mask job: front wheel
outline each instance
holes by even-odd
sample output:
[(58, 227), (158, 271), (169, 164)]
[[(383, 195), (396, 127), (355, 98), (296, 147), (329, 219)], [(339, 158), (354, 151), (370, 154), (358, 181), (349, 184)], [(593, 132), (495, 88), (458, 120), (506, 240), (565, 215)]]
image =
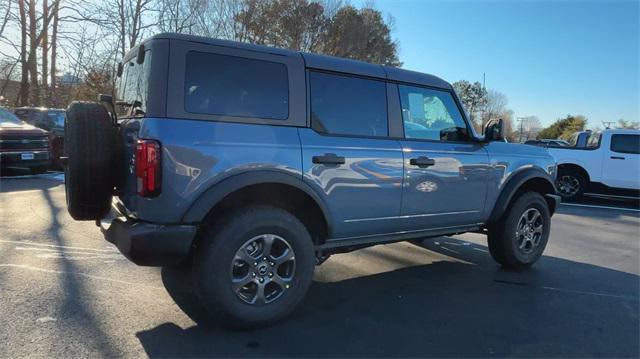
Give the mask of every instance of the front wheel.
[(267, 206), (254, 206), (241, 209), (230, 215), (224, 223), (219, 222), (204, 232), (194, 258), (193, 271), (195, 286), (202, 305), (213, 318), (228, 326), (244, 328), (251, 328), (265, 326), (283, 318), (292, 312), (304, 297), (310, 285), (315, 265), (314, 249), (311, 237), (303, 224), (294, 216), (288, 212), (278, 208)]
[(541, 194), (534, 192), (526, 192), (519, 196), (507, 210), (500, 221), (490, 226), (488, 237), (489, 250), (495, 261), (507, 268), (521, 269), (532, 266), (541, 256), (547, 244), (550, 232), (550, 213), (547, 202)]

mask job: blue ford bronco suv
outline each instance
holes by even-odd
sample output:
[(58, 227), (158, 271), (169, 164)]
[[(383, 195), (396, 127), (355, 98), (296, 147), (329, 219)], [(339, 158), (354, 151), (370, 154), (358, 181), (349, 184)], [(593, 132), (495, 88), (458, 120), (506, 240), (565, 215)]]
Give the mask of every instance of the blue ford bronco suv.
[(66, 124), (66, 188), (68, 211), (75, 220), (93, 220), (102, 227), (105, 237), (133, 262), (147, 266), (167, 266), (190, 262), (194, 285), (201, 304), (212, 317), (237, 327), (266, 326), (294, 311), (311, 284), (314, 267), (331, 255), (381, 243), (456, 234), (471, 231), (486, 233), (491, 256), (505, 268), (527, 268), (539, 259), (549, 239), (550, 219), (559, 202), (554, 183), (556, 164), (545, 148), (503, 142), (501, 120), (488, 125), (483, 136), (476, 134), (450, 84), (436, 76), (338, 58), (187, 35), (159, 34), (133, 48), (118, 67), (118, 81), (114, 95), (101, 95), (96, 103), (76, 102), (69, 105)]

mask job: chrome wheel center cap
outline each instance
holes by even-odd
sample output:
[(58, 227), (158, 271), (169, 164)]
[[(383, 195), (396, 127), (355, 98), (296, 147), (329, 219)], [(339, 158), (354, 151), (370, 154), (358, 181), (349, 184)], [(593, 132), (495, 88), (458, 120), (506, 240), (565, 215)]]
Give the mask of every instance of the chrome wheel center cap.
[(267, 264), (260, 264), (258, 268), (258, 274), (262, 276), (266, 275), (268, 271), (268, 267)]

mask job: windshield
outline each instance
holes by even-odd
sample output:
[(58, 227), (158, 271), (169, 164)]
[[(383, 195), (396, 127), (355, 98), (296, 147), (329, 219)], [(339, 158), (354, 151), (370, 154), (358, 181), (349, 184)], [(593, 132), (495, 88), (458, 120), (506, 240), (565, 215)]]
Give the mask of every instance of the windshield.
[(19, 118), (9, 111), (5, 109), (0, 108), (0, 123), (4, 125), (5, 124), (10, 124), (21, 125), (24, 123)]
[(151, 51), (147, 50), (142, 64), (136, 64), (136, 57), (134, 57), (124, 64), (121, 76), (117, 79), (115, 99), (115, 110), (118, 117), (122, 118), (138, 116), (144, 116), (146, 109), (148, 94), (148, 79), (150, 71), (151, 57)]

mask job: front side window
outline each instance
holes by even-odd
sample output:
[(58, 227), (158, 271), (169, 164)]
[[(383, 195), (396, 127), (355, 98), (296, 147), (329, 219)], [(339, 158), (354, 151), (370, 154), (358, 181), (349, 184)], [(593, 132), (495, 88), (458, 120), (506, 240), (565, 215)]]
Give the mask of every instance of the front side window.
[(152, 52), (146, 49), (144, 60), (142, 64), (138, 64), (135, 57), (123, 64), (123, 71), (116, 84), (115, 103), (115, 110), (118, 117), (124, 118), (134, 116), (144, 116), (146, 109), (149, 90), (148, 81), (150, 74), (152, 58)]
[(463, 118), (450, 92), (411, 86), (399, 85), (403, 121), (404, 123), (405, 138), (410, 139), (418, 139), (442, 141), (467, 141), (469, 138), (468, 130)]
[(353, 77), (315, 72), (310, 72), (311, 117), (313, 129), (323, 133), (345, 135), (383, 137), (388, 136), (387, 106), (386, 101), (386, 87), (384, 82)]
[(622, 134), (616, 134), (612, 135), (611, 144), (611, 151), (621, 153), (640, 154), (640, 135)]
[(231, 56), (191, 51), (187, 55), (186, 60), (185, 83), (185, 110), (192, 113), (283, 120), (289, 117), (289, 90), (287, 67), (283, 64), (274, 62)]

